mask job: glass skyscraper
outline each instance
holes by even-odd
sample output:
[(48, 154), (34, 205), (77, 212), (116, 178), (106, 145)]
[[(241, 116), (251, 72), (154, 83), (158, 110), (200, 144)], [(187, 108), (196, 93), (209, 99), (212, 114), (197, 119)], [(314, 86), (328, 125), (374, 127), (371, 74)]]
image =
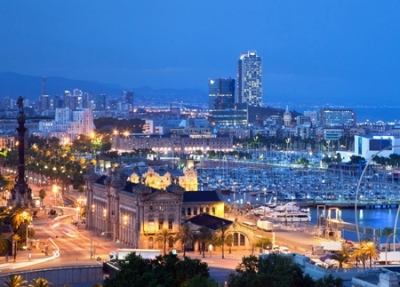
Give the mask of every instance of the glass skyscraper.
[(216, 110), (221, 110), (231, 108), (233, 108), (235, 97), (235, 79), (218, 78), (220, 79), (209, 79), (209, 111)]
[(235, 104), (235, 79), (230, 79), (221, 78), (217, 79), (209, 79), (209, 114), (210, 112), (209, 120), (211, 125), (224, 126), (230, 126), (243, 125), (247, 124), (247, 104)]
[(262, 62), (261, 57), (257, 55), (256, 51), (250, 51), (241, 55), (238, 62), (238, 97), (237, 102), (242, 103), (246, 103), (251, 106), (261, 107), (262, 103)]

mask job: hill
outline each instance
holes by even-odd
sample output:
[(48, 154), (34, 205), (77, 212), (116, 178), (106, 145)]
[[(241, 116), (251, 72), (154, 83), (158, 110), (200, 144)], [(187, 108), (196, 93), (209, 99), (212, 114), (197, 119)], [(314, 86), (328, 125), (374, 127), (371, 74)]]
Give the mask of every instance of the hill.
[[(84, 92), (92, 92), (96, 95), (105, 93), (108, 99), (118, 98), (121, 94), (121, 90), (133, 90), (135, 95), (135, 103), (140, 104), (146, 103), (147, 105), (156, 104), (168, 104), (171, 102), (181, 102), (198, 104), (207, 102), (207, 94), (202, 91), (193, 89), (152, 89), (151, 87), (131, 88), (122, 87), (118, 85), (101, 83), (92, 81), (76, 80), (53, 76), (48, 76), (46, 82), (47, 93), (52, 96), (59, 94), (63, 94), (65, 90), (72, 90), (76, 88), (80, 89)], [(34, 101), (38, 100), (42, 92), (42, 76), (31, 76), (10, 72), (2, 72), (0, 75), (0, 98), (7, 96), (14, 98), (21, 96)]]

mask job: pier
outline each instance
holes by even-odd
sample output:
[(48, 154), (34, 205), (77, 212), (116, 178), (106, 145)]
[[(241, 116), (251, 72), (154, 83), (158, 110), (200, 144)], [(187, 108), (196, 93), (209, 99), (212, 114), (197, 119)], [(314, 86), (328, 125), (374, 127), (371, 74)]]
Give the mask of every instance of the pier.
[[(355, 204), (355, 200), (338, 200), (334, 201), (330, 200), (315, 200), (310, 202), (296, 202), (299, 206), (308, 207), (315, 207), (318, 205), (325, 205), (328, 207), (337, 207), (343, 209), (349, 208), (354, 208)], [(357, 206), (358, 209), (391, 209), (398, 208), (400, 204), (400, 200), (383, 201), (381, 200), (370, 200), (366, 201), (358, 201)]]

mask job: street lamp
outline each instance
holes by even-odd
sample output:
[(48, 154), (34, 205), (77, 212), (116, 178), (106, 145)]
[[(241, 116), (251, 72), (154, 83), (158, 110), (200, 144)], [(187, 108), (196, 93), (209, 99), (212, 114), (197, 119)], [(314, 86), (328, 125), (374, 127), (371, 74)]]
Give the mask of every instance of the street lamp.
[(91, 209), (91, 221), (90, 238), (90, 260), (92, 260), (93, 256), (93, 235), (94, 219), (94, 214), (95, 206), (96, 205), (92, 204)]
[(264, 203), (266, 203), (266, 194), (267, 188), (265, 188), (263, 189), (264, 197)]
[(127, 230), (128, 216), (126, 215), (123, 216), (124, 233), (124, 239), (126, 243), (127, 246), (128, 237), (127, 234), (128, 233)]
[(33, 226), (30, 222), (29, 225), (27, 222), (26, 229), (26, 241), (25, 248), (27, 251), (27, 256), (29, 261), (30, 259), (30, 254), (28, 246), (29, 238), (29, 232), (28, 234), (29, 228), (33, 228)]
[(287, 163), (288, 161), (288, 152), (290, 140), (290, 138), (287, 138), (285, 141), (287, 145)]
[(57, 198), (58, 186), (57, 185), (53, 185), (54, 200), (54, 204), (57, 205)]

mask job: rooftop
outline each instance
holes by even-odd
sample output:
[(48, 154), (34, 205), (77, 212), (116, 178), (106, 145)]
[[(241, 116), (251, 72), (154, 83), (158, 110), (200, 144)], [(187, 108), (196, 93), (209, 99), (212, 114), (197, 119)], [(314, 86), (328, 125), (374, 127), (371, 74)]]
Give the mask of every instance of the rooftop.
[(193, 217), (187, 220), (186, 222), (190, 222), (193, 224), (200, 226), (205, 226), (213, 230), (217, 230), (220, 226), (226, 225), (230, 225), (234, 222), (229, 220), (222, 218), (214, 216), (204, 213), (201, 214)]

